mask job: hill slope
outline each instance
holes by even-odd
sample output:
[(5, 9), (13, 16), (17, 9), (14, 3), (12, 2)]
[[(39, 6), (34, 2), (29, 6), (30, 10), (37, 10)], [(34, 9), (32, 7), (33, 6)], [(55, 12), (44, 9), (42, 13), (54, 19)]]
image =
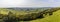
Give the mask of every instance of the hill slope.
[[(42, 19), (36, 19), (36, 20), (33, 20), (28, 22), (60, 22), (60, 19), (59, 18), (60, 16), (59, 16), (60, 10), (56, 11), (56, 12), (53, 12), (53, 15), (52, 16), (48, 16)], [(23, 14), (24, 15), (26, 12), (24, 13), (24, 11), (21, 12), (19, 11), (11, 10), (12, 11), (12, 13), (16, 13), (17, 17), (19, 14)], [(8, 13), (7, 10), (5, 11), (5, 9), (4, 9), (0, 12), (1, 14), (4, 14), (4, 11), (6, 13), (6, 12)], [(10, 11), (9, 9), (8, 11)], [(45, 11), (44, 11), (45, 12)], [(23, 13), (22, 12), (23, 12)], [(19, 13), (19, 14), (18, 13)], [(23, 13), (24, 13), (24, 14)], [(14, 15), (15, 15), (15, 14)]]
[(60, 10), (57, 11), (52, 14), (54, 15), (52, 15), (42, 19), (38, 19), (30, 21), (31, 22), (60, 22)]

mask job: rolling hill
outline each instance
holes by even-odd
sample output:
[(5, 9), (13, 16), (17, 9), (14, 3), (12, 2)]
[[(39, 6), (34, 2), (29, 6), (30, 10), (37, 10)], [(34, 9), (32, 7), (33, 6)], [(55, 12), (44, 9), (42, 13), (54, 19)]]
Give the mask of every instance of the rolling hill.
[[(20, 10), (15, 10), (15, 9), (7, 9), (7, 8), (2, 8), (0, 9), (0, 16), (2, 18), (1, 16), (4, 16), (5, 17), (7, 14), (9, 16), (11, 15), (12, 17), (14, 16), (14, 17), (19, 17), (20, 18), (20, 21), (22, 19), (24, 20), (24, 18), (28, 19), (30, 14), (32, 18), (33, 17), (33, 19), (34, 19), (34, 17), (36, 17), (36, 15), (38, 15), (38, 14), (42, 14), (44, 18), (40, 19), (40, 18), (33, 20), (27, 22), (60, 22), (60, 18), (59, 17), (60, 17), (59, 14), (60, 14), (60, 8), (52, 8), (52, 9), (47, 8), (47, 9), (45, 8), (46, 10), (44, 10), (40, 8), (39, 9), (37, 9), (38, 11), (36, 11), (36, 9), (32, 9), (33, 11), (31, 12), (31, 10), (29, 8), (27, 13), (27, 10), (25, 9), (25, 12), (23, 8), (23, 11)], [(51, 16), (49, 15), (50, 12), (53, 12), (53, 14)], [(29, 15), (26, 15), (26, 14), (29, 14)], [(41, 10), (43, 10), (42, 12)], [(9, 12), (11, 13), (9, 14)], [(21, 17), (21, 15), (23, 16)], [(12, 19), (10, 19), (11, 21)], [(25, 18), (28, 17), (28, 18)], [(22, 21), (25, 22), (25, 21)], [(48, 14), (46, 15), (46, 14)], [(25, 17), (24, 16), (25, 15)], [(32, 16), (32, 15), (34, 15)], [(40, 10), (41, 9), (41, 10)], [(33, 12), (34, 12), (34, 13)], [(36, 13), (37, 12), (37, 13)], [(36, 13), (36, 14), (35, 13)], [(35, 14), (35, 15), (34, 14)], [(20, 16), (20, 17), (19, 16)]]

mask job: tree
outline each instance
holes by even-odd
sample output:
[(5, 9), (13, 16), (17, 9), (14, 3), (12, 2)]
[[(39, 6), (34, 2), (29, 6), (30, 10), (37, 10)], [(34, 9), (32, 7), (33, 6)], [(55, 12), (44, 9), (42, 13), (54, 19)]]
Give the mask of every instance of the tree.
[(14, 14), (11, 12), (10, 11), (6, 17), (5, 16), (3, 20), (5, 21), (3, 22), (18, 22), (18, 18), (14, 17), (16, 16), (11, 16)]

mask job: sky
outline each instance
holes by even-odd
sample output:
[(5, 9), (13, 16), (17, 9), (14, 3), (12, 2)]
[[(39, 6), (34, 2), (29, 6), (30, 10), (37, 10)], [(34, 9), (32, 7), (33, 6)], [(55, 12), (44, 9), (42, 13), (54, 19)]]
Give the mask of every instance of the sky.
[(0, 0), (0, 7), (60, 7), (60, 0)]

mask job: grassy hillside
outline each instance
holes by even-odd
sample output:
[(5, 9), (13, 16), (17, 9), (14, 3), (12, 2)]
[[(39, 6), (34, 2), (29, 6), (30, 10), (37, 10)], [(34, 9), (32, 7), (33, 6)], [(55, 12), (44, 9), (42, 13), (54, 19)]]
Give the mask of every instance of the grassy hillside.
[(31, 22), (60, 22), (60, 10), (59, 10), (55, 12), (54, 11), (53, 15), (46, 17), (42, 19), (38, 19), (30, 21)]
[[(36, 13), (40, 12), (40, 10), (33, 10), (28, 12), (26, 11), (20, 11), (8, 9), (1, 8), (3, 9), (0, 9), (0, 20), (1, 21), (4, 19), (1, 19), (2, 17), (1, 16), (4, 15), (4, 16), (7, 15), (12, 15), (10, 16), (14, 15), (12, 16), (17, 17), (24, 19), (22, 18), (26, 18), (24, 16), (20, 17), (18, 16), (25, 15), (27, 18), (29, 15), (26, 16), (26, 14)], [(57, 11), (52, 13), (54, 14), (50, 16), (49, 16), (48, 12), (47, 14), (44, 18), (40, 19), (40, 18), (35, 20), (27, 21), (30, 22), (60, 22), (60, 10)], [(12, 14), (7, 14), (10, 12), (12, 12)], [(24, 21), (22, 21), (22, 22), (26, 22)], [(49, 10), (48, 11), (49, 13)], [(52, 11), (53, 11), (53, 10), (52, 9)], [(44, 10), (44, 12), (45, 12), (45, 11)], [(36, 14), (34, 14), (34, 15), (35, 15)], [(21, 21), (20, 21), (20, 22), (21, 22)]]

